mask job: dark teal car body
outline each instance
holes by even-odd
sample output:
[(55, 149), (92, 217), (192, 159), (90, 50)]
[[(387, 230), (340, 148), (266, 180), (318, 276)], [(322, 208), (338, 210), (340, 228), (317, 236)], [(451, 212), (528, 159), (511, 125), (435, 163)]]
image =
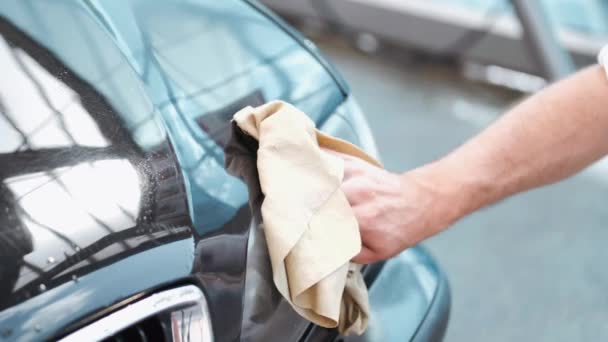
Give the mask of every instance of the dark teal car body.
[[(325, 131), (356, 143), (371, 153), (377, 153), (368, 125), (344, 82), (311, 43), (256, 3), (246, 1), (168, 0), (5, 0), (0, 3), (0, 263), (0, 341), (56, 340), (151, 294), (185, 284), (197, 285), (205, 294), (215, 341), (324, 341), (339, 338), (335, 330), (318, 328), (301, 318), (280, 298), (272, 283), (263, 238), (249, 204), (247, 186), (224, 168), (224, 150), (229, 136), (231, 115), (245, 105), (256, 105), (272, 99), (283, 99), (302, 109)], [(417, 246), (386, 262), (370, 265), (365, 270), (373, 310), (367, 335), (348, 340), (441, 340), (449, 313), (449, 289), (440, 269), (423, 249)]]

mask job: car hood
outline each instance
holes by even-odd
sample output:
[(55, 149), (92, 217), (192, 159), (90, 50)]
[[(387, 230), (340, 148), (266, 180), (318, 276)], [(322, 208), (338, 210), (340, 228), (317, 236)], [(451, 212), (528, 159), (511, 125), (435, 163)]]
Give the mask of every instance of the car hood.
[[(0, 257), (0, 336), (6, 339), (50, 339), (146, 294), (178, 282), (193, 282), (205, 289), (211, 311), (218, 315), (213, 323), (217, 338), (232, 340), (240, 334), (249, 228), (256, 225), (249, 207), (246, 184), (226, 172), (223, 163), (230, 118), (236, 109), (277, 97), (296, 104), (320, 123), (344, 100), (344, 94), (322, 66), (299, 43), (246, 3), (201, 1), (197, 6), (176, 1), (131, 1), (120, 6), (77, 1), (8, 1), (0, 3), (0, 64), (4, 67), (0, 88), (0, 115), (3, 122), (0, 146)], [(230, 40), (231, 60), (223, 65), (220, 52), (205, 60), (206, 52), (218, 42), (213, 37)], [(184, 31), (194, 26), (215, 27), (216, 33), (207, 35)], [(162, 15), (175, 23), (172, 31), (153, 18)], [(266, 49), (254, 49), (260, 42), (274, 43)], [(218, 63), (226, 68), (217, 73), (212, 63)], [(219, 319), (221, 313), (234, 315), (229, 320)], [(187, 58), (190, 54), (202, 56), (198, 62)], [(252, 22), (253, 30), (240, 26)], [(210, 65), (202, 72), (196, 65)]]

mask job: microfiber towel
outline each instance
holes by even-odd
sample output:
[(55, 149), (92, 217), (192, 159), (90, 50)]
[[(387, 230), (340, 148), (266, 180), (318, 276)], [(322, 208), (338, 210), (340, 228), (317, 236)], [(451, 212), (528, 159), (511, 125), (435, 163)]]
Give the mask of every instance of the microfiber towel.
[(345, 141), (329, 136), (315, 129), (313, 121), (305, 114), (290, 104), (280, 101), (273, 101), (258, 107), (246, 107), (234, 114), (233, 121), (246, 135), (258, 140), (257, 159), (257, 173), (263, 198), (261, 209), (262, 222), (273, 273), (273, 280), (279, 292), (301, 316), (323, 327), (336, 328), (343, 334), (354, 333), (361, 334), (366, 329), (369, 310), (367, 289), (360, 271), (361, 266), (349, 261), (362, 249), (357, 220), (340, 186), (342, 182), (344, 169), (343, 160), (322, 150), (324, 148), (358, 157), (372, 164), (382, 166), (378, 162), (355, 146)]

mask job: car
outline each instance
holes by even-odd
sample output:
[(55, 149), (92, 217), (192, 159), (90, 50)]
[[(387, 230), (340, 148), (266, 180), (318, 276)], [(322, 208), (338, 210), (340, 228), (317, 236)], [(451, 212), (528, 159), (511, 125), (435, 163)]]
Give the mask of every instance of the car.
[(449, 318), (450, 293), (446, 277), (427, 251), (417, 245), (386, 261), (367, 265), (363, 270), (372, 309), (368, 329), (364, 335), (340, 336), (336, 330), (314, 325), (297, 314), (274, 288), (265, 240), (244, 182), (227, 172), (224, 165), (225, 149), (230, 137), (232, 115), (245, 105), (258, 105), (277, 98), (293, 104), (309, 115), (322, 131), (353, 142), (372, 155), (378, 155), (368, 122), (343, 79), (313, 44), (256, 1), (235, 0), (134, 0), (112, 1), (80, 0), (5, 0), (0, 5), (0, 261), (0, 341), (60, 340), (65, 341), (101, 340), (234, 341), (354, 341), (441, 340)]

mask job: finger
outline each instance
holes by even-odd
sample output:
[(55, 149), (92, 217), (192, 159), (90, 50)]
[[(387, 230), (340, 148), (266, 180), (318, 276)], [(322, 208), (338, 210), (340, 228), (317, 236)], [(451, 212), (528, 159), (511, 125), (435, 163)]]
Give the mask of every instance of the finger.
[(360, 168), (359, 164), (361, 161), (354, 157), (350, 155), (324, 148), (322, 148), (322, 152), (323, 151), (330, 155), (340, 158), (344, 163), (344, 170), (343, 179), (347, 179), (351, 177), (355, 174), (360, 173)]
[(344, 163), (343, 180), (347, 180), (352, 178), (357, 175), (361, 175), (362, 171), (359, 164), (355, 160), (349, 159), (344, 159)]
[(351, 207), (356, 211), (355, 206), (364, 202), (365, 197), (361, 188), (360, 182), (355, 179), (357, 178), (352, 178), (342, 183), (340, 187)]
[(352, 259), (353, 263), (363, 264), (367, 264), (372, 263), (378, 260), (379, 259), (373, 251), (364, 246), (362, 246), (362, 248), (359, 254)]
[(373, 185), (368, 178), (364, 177), (352, 177), (343, 182), (340, 187), (342, 191), (346, 196), (349, 202), (352, 206), (365, 203), (372, 199), (374, 194)]

